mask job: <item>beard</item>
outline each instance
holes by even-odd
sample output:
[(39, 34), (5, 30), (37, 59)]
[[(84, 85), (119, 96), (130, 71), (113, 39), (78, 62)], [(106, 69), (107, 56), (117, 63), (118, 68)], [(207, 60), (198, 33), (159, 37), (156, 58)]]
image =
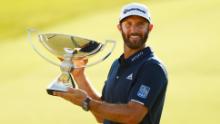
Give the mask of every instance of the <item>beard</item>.
[[(126, 35), (122, 30), (122, 35), (124, 42), (125, 45), (131, 49), (138, 49), (144, 46), (148, 38), (149, 32), (148, 30), (142, 37), (142, 34), (136, 33), (131, 33), (130, 35)], [(135, 37), (135, 39), (131, 40), (133, 39), (130, 37)]]

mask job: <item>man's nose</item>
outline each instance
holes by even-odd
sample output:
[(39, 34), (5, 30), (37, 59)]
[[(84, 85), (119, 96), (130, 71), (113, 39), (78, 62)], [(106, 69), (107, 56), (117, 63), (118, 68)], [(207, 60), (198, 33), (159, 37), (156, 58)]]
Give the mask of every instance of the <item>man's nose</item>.
[(131, 30), (130, 28), (131, 33), (137, 33), (138, 31), (138, 27), (136, 26), (131, 26)]

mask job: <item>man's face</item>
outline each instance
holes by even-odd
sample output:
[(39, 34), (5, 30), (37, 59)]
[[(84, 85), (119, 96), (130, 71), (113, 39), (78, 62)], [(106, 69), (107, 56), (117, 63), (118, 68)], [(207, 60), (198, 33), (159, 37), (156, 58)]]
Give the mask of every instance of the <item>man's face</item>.
[(124, 41), (125, 45), (131, 49), (137, 49), (143, 47), (144, 47), (144, 45), (147, 40), (149, 32), (149, 24), (144, 18), (137, 16), (130, 16), (126, 18), (121, 22), (119, 29), (120, 28)]

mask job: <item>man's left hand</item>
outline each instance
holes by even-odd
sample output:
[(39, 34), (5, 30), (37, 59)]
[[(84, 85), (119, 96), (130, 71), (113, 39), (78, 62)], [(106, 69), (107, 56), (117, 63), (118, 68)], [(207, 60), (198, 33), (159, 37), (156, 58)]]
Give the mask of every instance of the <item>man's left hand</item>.
[(88, 96), (86, 92), (80, 89), (70, 88), (69, 87), (67, 92), (60, 92), (54, 91), (53, 94), (55, 96), (61, 97), (64, 98), (64, 99), (69, 101), (76, 105), (81, 106), (82, 106), (83, 99), (84, 101)]

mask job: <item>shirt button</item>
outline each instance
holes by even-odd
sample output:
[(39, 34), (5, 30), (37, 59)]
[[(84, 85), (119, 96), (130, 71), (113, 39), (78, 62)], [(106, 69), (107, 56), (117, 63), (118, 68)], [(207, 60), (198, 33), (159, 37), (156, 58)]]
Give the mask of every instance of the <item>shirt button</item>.
[(119, 79), (119, 76), (116, 76), (116, 79)]

